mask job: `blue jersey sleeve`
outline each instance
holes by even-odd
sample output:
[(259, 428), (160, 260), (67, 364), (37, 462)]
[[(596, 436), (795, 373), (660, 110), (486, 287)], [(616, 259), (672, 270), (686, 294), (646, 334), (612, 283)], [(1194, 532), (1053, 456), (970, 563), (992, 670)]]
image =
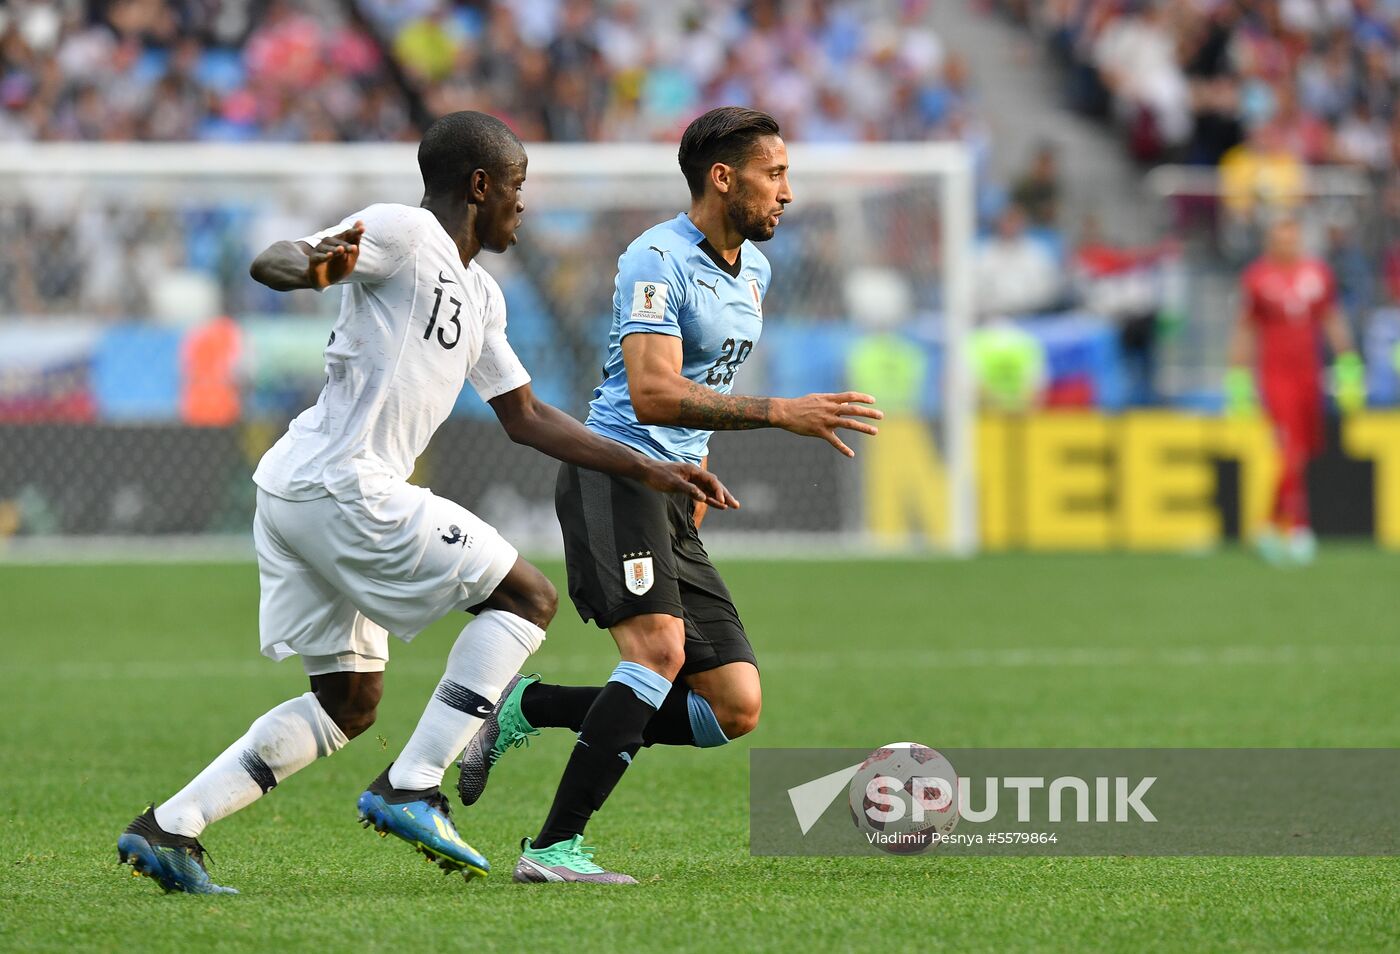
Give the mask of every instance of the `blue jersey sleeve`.
[(633, 333), (651, 333), (681, 337), (680, 316), (685, 307), (688, 291), (677, 254), (668, 251), (664, 254), (657, 247), (631, 248), (619, 258), (614, 300), (614, 307), (619, 339)]

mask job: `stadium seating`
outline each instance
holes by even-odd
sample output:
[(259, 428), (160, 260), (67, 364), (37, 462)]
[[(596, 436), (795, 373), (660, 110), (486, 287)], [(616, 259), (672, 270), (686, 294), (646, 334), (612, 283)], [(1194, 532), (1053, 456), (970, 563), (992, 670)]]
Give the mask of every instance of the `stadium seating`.
[(526, 141), (671, 140), (693, 115), (716, 103), (747, 102), (776, 114), (793, 139), (822, 140), (943, 138), (956, 135), (969, 106), (965, 67), (926, 26), (927, 4), (903, 4), (898, 14), (877, 2), (783, 9), (777, 4), (710, 3), (703, 18), (692, 16), (682, 4), (509, 2), (491, 5), (422, 0), (396, 4), (277, 0), (252, 20), (253, 4), (172, 1), (93, 5), (90, 16), (55, 3), (27, 3), (3, 15), (4, 63), (0, 140), (170, 140), (378, 141), (415, 138), (414, 118), (421, 110), (482, 109), (507, 118)]

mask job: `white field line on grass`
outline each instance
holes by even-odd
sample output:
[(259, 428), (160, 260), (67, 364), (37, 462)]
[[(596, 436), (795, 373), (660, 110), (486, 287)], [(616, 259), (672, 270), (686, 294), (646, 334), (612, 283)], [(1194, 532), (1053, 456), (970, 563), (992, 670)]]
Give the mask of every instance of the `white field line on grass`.
[[(878, 654), (778, 651), (759, 654), (766, 669), (832, 669), (886, 670), (892, 667), (937, 669), (1080, 668), (1126, 668), (1138, 666), (1199, 667), (1359, 664), (1400, 666), (1400, 646), (1271, 646), (1184, 647), (1170, 648), (1118, 647), (893, 650)], [(294, 658), (275, 668), (266, 660), (255, 657), (235, 662), (179, 660), (131, 660), (114, 664), (70, 659), (51, 663), (19, 662), (5, 666), (11, 676), (84, 680), (239, 679), (300, 672)], [(398, 657), (390, 660), (390, 672), (417, 675), (440, 675), (442, 663), (436, 656), (395, 646)], [(598, 654), (552, 656), (545, 662), (550, 672), (604, 673), (608, 661)]]

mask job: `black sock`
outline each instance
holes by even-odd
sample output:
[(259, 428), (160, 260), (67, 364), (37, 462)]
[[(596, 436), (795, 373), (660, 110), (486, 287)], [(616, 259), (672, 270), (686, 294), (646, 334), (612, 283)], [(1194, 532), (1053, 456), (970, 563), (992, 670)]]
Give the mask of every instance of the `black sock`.
[[(585, 717), (601, 691), (601, 687), (579, 687), (534, 683), (522, 693), (520, 702), (522, 715), (534, 728), (565, 727), (579, 733)], [(643, 737), (643, 745), (695, 745), (686, 698), (690, 691), (684, 683), (677, 681), (647, 725)]]
[(535, 728), (564, 727), (579, 733), (586, 716), (601, 691), (601, 687), (592, 686), (582, 687), (556, 685), (539, 682), (532, 684), (525, 689), (520, 698), (521, 713), (528, 723)]
[(689, 688), (682, 681), (678, 680), (663, 701), (661, 706), (646, 727), (643, 737), (643, 745), (696, 745), (691, 726), (688, 705)]
[(642, 745), (645, 727), (657, 710), (641, 699), (630, 686), (610, 681), (601, 689), (583, 721), (579, 736), (567, 764), (545, 824), (531, 847), (544, 848), (582, 833), (591, 815), (601, 807)]

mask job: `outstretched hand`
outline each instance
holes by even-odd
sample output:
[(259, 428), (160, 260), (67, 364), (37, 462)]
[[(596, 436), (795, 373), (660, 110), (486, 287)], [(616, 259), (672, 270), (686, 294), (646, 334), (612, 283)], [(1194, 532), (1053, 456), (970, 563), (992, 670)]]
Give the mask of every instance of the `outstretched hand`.
[(359, 254), (359, 242), (365, 231), (363, 222), (357, 220), (351, 228), (337, 234), (322, 239), (308, 255), (307, 278), (312, 287), (322, 289), (342, 280), (354, 270)]
[(810, 394), (800, 398), (784, 400), (779, 406), (779, 413), (774, 423), (795, 434), (818, 437), (826, 440), (846, 457), (855, 457), (854, 451), (837, 436), (836, 429), (843, 428), (871, 435), (878, 434), (878, 427), (857, 418), (880, 420), (884, 417), (882, 410), (865, 405), (874, 405), (876, 398), (858, 391), (833, 394)]
[(679, 493), (717, 509), (739, 509), (740, 503), (715, 475), (695, 464), (667, 462), (655, 462), (642, 479), (645, 484), (655, 490), (665, 493)]

